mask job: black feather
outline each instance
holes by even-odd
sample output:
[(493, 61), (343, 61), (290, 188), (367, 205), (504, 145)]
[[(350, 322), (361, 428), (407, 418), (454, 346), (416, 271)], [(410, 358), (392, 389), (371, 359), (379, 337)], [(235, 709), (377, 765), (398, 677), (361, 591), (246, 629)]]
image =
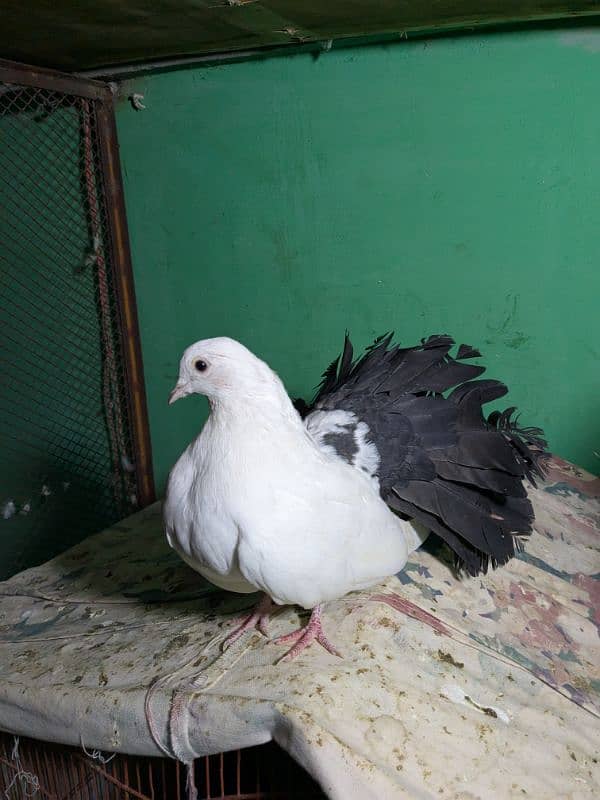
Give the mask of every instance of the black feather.
[(469, 345), (461, 344), (458, 349), (456, 357), (458, 360), (463, 359), (468, 359), (482, 356), (479, 350)]
[(453, 531), (441, 520), (433, 515), (398, 497), (392, 495), (387, 500), (389, 507), (408, 518), (417, 519), (431, 531), (443, 540), (455, 554), (455, 563), (458, 570), (463, 570), (471, 576), (487, 573), (490, 557), (473, 547), (459, 535)]
[(505, 396), (508, 392), (506, 385), (496, 380), (484, 379), (464, 383), (453, 390), (447, 398), (458, 405), (472, 397), (476, 397), (482, 405)]
[(445, 460), (468, 467), (490, 468), (503, 470), (511, 474), (523, 477), (524, 473), (520, 460), (515, 457), (515, 453), (510, 443), (501, 432), (490, 429), (461, 431), (457, 435), (457, 441), (455, 445), (449, 448), (444, 448), (443, 453), (436, 454), (437, 460)]
[(297, 399), (292, 399), (292, 403), (294, 407), (298, 412), (303, 419), (306, 417), (310, 410), (310, 408), (306, 402), (301, 398), (295, 398)]
[(542, 429), (538, 427), (521, 428), (518, 424), (518, 416), (515, 416), (516, 408), (512, 407), (503, 412), (494, 411), (488, 418), (488, 425), (502, 432), (515, 450), (519, 454), (524, 474), (532, 484), (536, 486), (536, 478), (543, 479), (545, 472), (545, 462), (548, 458), (547, 445)]
[(437, 475), (443, 479), (478, 487), (478, 488), (501, 496), (526, 497), (527, 493), (521, 479), (498, 469), (488, 468), (467, 467), (446, 461), (434, 461)]
[(473, 488), (443, 480), (428, 481), (410, 481), (407, 486), (395, 489), (396, 494), (418, 507), (438, 517), (451, 529), (458, 533), (473, 546), (498, 561), (505, 559), (514, 553), (511, 533), (518, 532), (529, 533), (533, 514), (529, 505), (529, 514), (524, 514), (510, 505), (497, 502), (485, 494)]
[(493, 380), (477, 380), (462, 384), (452, 391), (447, 398), (458, 406), (457, 430), (463, 431), (486, 428), (482, 407), (486, 403), (498, 399), (506, 394), (508, 390), (504, 384)]
[(455, 341), (447, 335), (430, 336), (415, 347), (403, 348), (392, 344), (393, 333), (378, 337), (359, 359), (353, 362), (353, 348), (347, 334), (342, 355), (327, 368), (309, 410), (348, 410), (368, 426), (370, 439), (377, 448), (381, 462), (377, 472), (382, 496), (396, 512), (406, 514), (432, 529), (454, 552), (459, 566), (472, 575), (507, 561), (519, 546), (519, 537), (530, 534), (534, 514), (523, 482), (542, 476), (547, 447), (540, 428), (519, 428), (513, 407), (485, 418), (481, 406), (506, 394), (508, 388), (498, 380), (476, 379), (485, 369), (462, 361), (480, 356), (478, 349), (462, 344), (455, 358), (449, 355)]
[(338, 384), (340, 384), (349, 377), (350, 370), (352, 365), (353, 353), (353, 348), (347, 331), (345, 337), (344, 347), (341, 359), (338, 378)]
[(319, 396), (324, 396), (333, 390), (337, 381), (337, 369), (340, 357), (336, 357), (322, 374), (322, 380), (319, 386), (319, 389), (316, 400)]

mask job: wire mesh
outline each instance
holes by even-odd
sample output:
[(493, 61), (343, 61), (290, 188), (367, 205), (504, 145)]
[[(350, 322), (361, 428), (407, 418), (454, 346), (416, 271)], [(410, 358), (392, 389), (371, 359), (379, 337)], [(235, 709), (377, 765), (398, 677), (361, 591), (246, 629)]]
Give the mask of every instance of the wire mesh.
[(54, 90), (0, 83), (0, 304), (1, 346), (0, 419), (2, 536), (0, 566), (0, 579), (45, 560), (133, 511), (137, 505), (136, 478), (114, 263), (112, 257), (99, 138), (96, 101)]
[[(104, 754), (100, 762), (96, 753), (88, 755), (78, 749), (0, 734), (0, 791), (7, 800), (23, 800), (34, 797), (53, 800), (184, 800), (189, 796), (186, 769), (180, 762), (165, 759), (130, 756), (118, 754), (113, 757)], [(325, 796), (308, 774), (274, 743), (197, 759), (193, 766), (198, 800), (324, 800)]]

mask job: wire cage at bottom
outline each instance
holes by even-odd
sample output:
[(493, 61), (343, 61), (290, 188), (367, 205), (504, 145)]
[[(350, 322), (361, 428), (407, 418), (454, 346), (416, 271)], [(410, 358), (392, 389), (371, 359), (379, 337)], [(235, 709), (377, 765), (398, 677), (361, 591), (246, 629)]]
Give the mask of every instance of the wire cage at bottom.
[[(184, 800), (190, 796), (187, 787), (187, 769), (182, 763), (164, 758), (139, 757), (120, 754), (111, 755), (85, 752), (79, 749), (15, 736), (0, 732), (0, 796), (9, 800), (125, 800)], [(309, 775), (286, 753), (272, 742), (264, 745), (200, 758), (194, 763), (194, 774), (198, 800), (324, 800), (325, 796)]]

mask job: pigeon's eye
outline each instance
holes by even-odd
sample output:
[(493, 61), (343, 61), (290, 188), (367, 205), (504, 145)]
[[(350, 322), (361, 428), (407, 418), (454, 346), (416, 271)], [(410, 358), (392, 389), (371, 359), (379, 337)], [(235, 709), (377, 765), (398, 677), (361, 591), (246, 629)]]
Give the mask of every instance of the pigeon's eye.
[(204, 372), (208, 368), (208, 364), (203, 360), (197, 360), (194, 365), (196, 370), (200, 372)]

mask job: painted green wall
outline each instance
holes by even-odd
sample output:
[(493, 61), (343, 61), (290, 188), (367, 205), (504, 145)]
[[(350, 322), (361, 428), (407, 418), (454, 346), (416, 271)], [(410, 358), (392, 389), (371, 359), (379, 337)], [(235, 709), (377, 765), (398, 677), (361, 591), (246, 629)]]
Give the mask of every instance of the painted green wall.
[(169, 408), (166, 402), (182, 349), (194, 340), (222, 334), (239, 338), (280, 372), (291, 393), (308, 393), (339, 346), (346, 326), (360, 345), (391, 327), (407, 345), (432, 332), (447, 332), (482, 349), (491, 376), (506, 380), (526, 423), (543, 425), (555, 451), (598, 472), (600, 368), (599, 271), (600, 233), (600, 32), (539, 31), (443, 39), (365, 48), (170, 72), (137, 80), (134, 89), (145, 94), (145, 112), (122, 105), (118, 117), (140, 316), (157, 479), (160, 486), (174, 460), (202, 423), (205, 401), (193, 398)]

